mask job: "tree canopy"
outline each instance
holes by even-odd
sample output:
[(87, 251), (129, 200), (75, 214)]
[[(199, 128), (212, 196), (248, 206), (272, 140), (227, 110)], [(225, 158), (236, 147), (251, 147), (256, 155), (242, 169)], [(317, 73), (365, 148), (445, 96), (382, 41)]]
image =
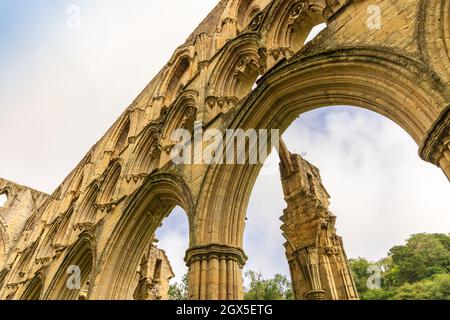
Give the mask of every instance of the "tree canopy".
[[(362, 299), (371, 300), (435, 300), (450, 299), (450, 236), (443, 234), (415, 234), (410, 237), (404, 245), (396, 246), (389, 251), (388, 257), (373, 263), (364, 258), (354, 259), (350, 261), (358, 291)], [(367, 284), (371, 275), (368, 271), (370, 266), (377, 266), (382, 270), (381, 275), (381, 287), (370, 289)]]

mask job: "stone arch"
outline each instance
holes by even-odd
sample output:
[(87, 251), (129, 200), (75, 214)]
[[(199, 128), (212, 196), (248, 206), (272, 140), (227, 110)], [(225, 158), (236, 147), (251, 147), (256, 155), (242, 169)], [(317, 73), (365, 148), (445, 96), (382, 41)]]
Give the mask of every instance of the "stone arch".
[[(432, 77), (426, 76), (425, 67), (413, 61), (404, 61), (405, 58), (390, 52), (367, 49), (348, 49), (320, 54), (287, 62), (280, 68), (262, 79), (257, 89), (249, 96), (231, 126), (243, 129), (250, 128), (259, 129), (272, 128), (284, 130), (302, 113), (317, 108), (336, 105), (351, 105), (366, 108), (389, 118), (398, 124), (419, 144), (450, 98), (438, 94), (441, 83)], [(215, 172), (213, 177), (206, 178), (215, 180), (220, 184), (227, 184), (224, 190), (233, 190), (233, 196), (228, 192), (230, 198), (220, 200), (214, 199), (210, 204), (202, 203), (201, 197), (198, 208), (204, 208), (205, 213), (218, 215), (230, 210), (230, 203), (224, 200), (231, 201), (231, 211), (240, 212), (238, 217), (228, 217), (229, 220), (216, 217), (211, 220), (201, 215), (197, 217), (208, 231), (202, 233), (211, 237), (203, 241), (219, 241), (240, 246), (242, 241), (241, 236), (246, 205), (251, 189), (261, 166), (216, 166), (209, 169), (210, 173)], [(212, 194), (212, 190), (222, 190), (219, 186), (209, 182), (204, 184), (208, 189), (202, 190), (201, 194)], [(417, 78), (423, 78), (421, 85), (417, 85)], [(386, 76), (385, 69), (391, 70), (390, 76)], [(238, 220), (241, 225), (235, 225)]]
[(255, 16), (261, 11), (262, 11), (269, 1), (263, 0), (264, 1), (252, 0), (237, 0), (236, 3), (236, 18), (238, 33), (242, 32), (250, 23)]
[(250, 92), (258, 76), (264, 72), (266, 65), (266, 56), (264, 51), (259, 44), (259, 36), (253, 33), (247, 33), (241, 35), (229, 43), (222, 53), (212, 73), (208, 84), (211, 88), (210, 95), (207, 99), (208, 107), (214, 110), (217, 106), (220, 112), (226, 112)]
[(48, 224), (52, 224), (53, 220), (57, 218), (57, 213), (61, 212), (59, 210), (62, 203), (62, 188), (60, 185), (52, 194), (47, 208), (44, 212), (42, 218), (42, 220), (46, 222)]
[(36, 275), (30, 282), (21, 297), (20, 300), (41, 300), (43, 289), (44, 281), (42, 276), (40, 275)]
[(120, 180), (122, 172), (122, 166), (118, 161), (114, 161), (106, 172), (106, 176), (102, 185), (100, 194), (98, 200), (98, 204), (103, 205), (108, 204), (114, 201), (117, 195), (117, 192), (120, 188)]
[(173, 107), (172, 107), (167, 115), (166, 120), (162, 127), (162, 136), (161, 134), (163, 148), (171, 143), (171, 136), (174, 131), (178, 129), (185, 129), (192, 132), (196, 118), (199, 92), (193, 90), (189, 90), (182, 93), (176, 101)]
[(283, 58), (289, 58), (303, 46), (309, 34), (314, 26), (324, 22), (323, 16), (308, 9), (308, 3), (303, 0), (279, 0), (274, 3), (267, 14), (267, 17), (262, 28), (262, 33), (267, 41), (266, 45), (268, 50), (268, 55), (272, 58), (270, 64), (271, 66)]
[(0, 207), (4, 207), (8, 201), (8, 197), (6, 192), (0, 192)]
[[(86, 232), (82, 234), (79, 238), (69, 249), (60, 266), (44, 295), (44, 299), (49, 300), (79, 300), (82, 289), (86, 289), (84, 284), (88, 283), (92, 286), (91, 280), (95, 275), (95, 264), (96, 258), (95, 245), (95, 241), (92, 235)], [(79, 288), (68, 288), (67, 284), (68, 278), (74, 271), (68, 267), (75, 266), (79, 268), (80, 274)], [(90, 298), (90, 286), (87, 298)]]
[(114, 148), (114, 154), (120, 154), (128, 143), (128, 138), (130, 130), (131, 124), (130, 120), (127, 116), (127, 118), (117, 137)]
[[(297, 58), (285, 63), (265, 76), (243, 104), (228, 128), (253, 129), (279, 129), (282, 134), (301, 113), (321, 107), (339, 105), (349, 105), (363, 107), (388, 117), (399, 125), (420, 145), (429, 129), (450, 100), (440, 81), (427, 73), (425, 66), (391, 52), (364, 48), (357, 49), (345, 49)], [(220, 243), (233, 247), (242, 248), (247, 206), (256, 179), (262, 166), (258, 165), (217, 165), (209, 167), (200, 191), (195, 219), (198, 223), (196, 235), (199, 243)], [(421, 79), (420, 86), (416, 79)], [(386, 70), (391, 70), (387, 75)]]
[(70, 227), (70, 223), (74, 210), (71, 206), (67, 211), (58, 216), (50, 225), (46, 234), (39, 246), (40, 248), (36, 259), (36, 263), (45, 265), (51, 261), (55, 255), (59, 255), (62, 250), (64, 250), (68, 240), (71, 233)]
[(154, 124), (150, 124), (142, 131), (134, 147), (128, 166), (126, 180), (128, 182), (134, 179), (140, 179), (141, 174), (145, 178), (152, 170), (156, 169), (161, 152), (160, 137), (160, 128)]
[[(82, 170), (81, 169), (81, 173), (76, 176), (70, 188), (70, 192), (73, 194), (73, 198), (76, 198), (82, 190), (82, 188), (84, 181), (84, 174)], [(73, 199), (75, 200), (77, 199)]]
[(67, 244), (69, 238), (71, 234), (70, 222), (74, 212), (74, 207), (72, 206), (62, 215), (61, 220), (58, 224), (57, 231), (54, 236), (52, 246), (56, 253), (58, 255), (59, 251), (64, 249)]
[(14, 195), (10, 187), (8, 186), (3, 187), (5, 188), (0, 189), (0, 208), (9, 206), (13, 205), (14, 199)]
[(84, 231), (85, 228), (88, 227), (87, 224), (93, 224), (96, 222), (97, 204), (97, 199), (100, 192), (100, 188), (98, 182), (93, 182), (89, 187), (86, 193), (77, 210), (77, 215), (74, 215), (74, 222), (72, 225), (75, 231), (76, 230)]
[(171, 105), (172, 103), (190, 79), (191, 75), (192, 61), (192, 55), (189, 49), (182, 49), (176, 52), (176, 53), (167, 66), (170, 66), (170, 73), (166, 74), (163, 81), (160, 86), (159, 91), (159, 95), (164, 98), (164, 105), (167, 106)]
[(14, 273), (10, 273), (6, 283), (13, 286), (13, 287), (18, 285), (18, 284), (23, 282), (27, 278), (25, 278), (32, 269), (32, 265), (34, 264), (33, 258), (37, 250), (39, 241), (34, 241), (36, 242), (31, 243), (28, 247), (24, 249), (22, 253), (16, 257), (16, 261), (12, 264), (12, 270), (14, 270)]
[[(175, 206), (180, 206), (187, 213), (191, 228), (193, 227), (190, 216), (194, 209), (194, 203), (189, 189), (181, 177), (168, 173), (155, 173), (147, 178), (142, 187), (132, 195), (124, 210), (119, 222), (118, 222), (103, 254), (100, 262), (105, 268), (96, 283), (102, 283), (102, 287), (92, 295), (97, 299), (132, 299), (136, 284), (136, 271), (146, 246), (150, 243), (157, 229), (165, 217), (172, 211)], [(195, 243), (195, 239), (191, 237), (190, 241)]]

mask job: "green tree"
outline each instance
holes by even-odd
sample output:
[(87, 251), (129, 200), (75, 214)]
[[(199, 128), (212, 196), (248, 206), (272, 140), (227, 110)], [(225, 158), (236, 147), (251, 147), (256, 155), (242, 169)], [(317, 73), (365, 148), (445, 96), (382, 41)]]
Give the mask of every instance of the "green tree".
[[(405, 245), (397, 246), (391, 249), (388, 257), (381, 260), (375, 263), (371, 263), (363, 258), (350, 260), (350, 264), (361, 299), (366, 300), (429, 300), (433, 299), (444, 300), (450, 299), (450, 236), (443, 234), (418, 234), (410, 236)], [(382, 270), (381, 284), (382, 288), (378, 289), (368, 289), (367, 284), (368, 275), (367, 273), (368, 267), (374, 264), (380, 266)]]
[(406, 284), (397, 289), (393, 298), (395, 300), (450, 300), (450, 274), (438, 274), (429, 279), (422, 280), (413, 284)]
[(249, 287), (245, 290), (244, 295), (244, 300), (293, 300), (293, 295), (292, 286), (290, 282), (285, 275), (276, 274), (273, 279), (263, 279), (262, 274), (254, 271), (249, 271), (245, 273), (245, 277), (250, 281)]
[(188, 274), (185, 274), (183, 277), (181, 282), (170, 285), (168, 294), (170, 300), (187, 300), (188, 298)]
[(367, 259), (363, 258), (360, 258), (356, 259), (352, 259), (349, 261), (351, 269), (353, 272), (355, 283), (357, 290), (360, 295), (363, 294), (368, 291), (367, 283), (368, 277), (368, 270), (371, 264)]
[(389, 255), (392, 259), (392, 264), (396, 273), (397, 283), (394, 285), (400, 285), (417, 282), (437, 274), (441, 274), (450, 272), (450, 237), (442, 234), (417, 234), (410, 237), (405, 245), (395, 247), (390, 250)]

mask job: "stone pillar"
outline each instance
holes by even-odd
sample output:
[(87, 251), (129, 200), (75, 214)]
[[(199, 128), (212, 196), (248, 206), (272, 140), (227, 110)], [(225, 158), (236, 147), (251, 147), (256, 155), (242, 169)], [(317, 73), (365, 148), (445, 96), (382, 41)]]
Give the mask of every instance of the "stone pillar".
[(283, 223), (281, 228), (287, 241), (285, 245), (286, 253), (290, 268), (295, 297), (300, 300), (351, 300), (358, 299), (356, 288), (348, 263), (343, 246), (342, 239), (336, 235), (335, 224), (336, 218), (329, 210), (329, 196), (321, 181), (319, 170), (298, 155), (289, 153), (282, 140), (280, 146), (280, 154), (281, 162), (280, 166), (283, 189), (287, 206), (281, 219)]
[(449, 180), (450, 182), (450, 145), (448, 145), (447, 144), (446, 149), (443, 153), (442, 157), (440, 158), (439, 165), (440, 167), (444, 172)]
[(241, 248), (218, 244), (209, 244), (211, 245), (196, 246), (189, 249), (186, 254), (185, 260), (189, 268), (189, 292), (188, 296), (189, 300), (240, 300), (243, 298), (242, 275), (242, 269), (247, 259), (245, 254)]

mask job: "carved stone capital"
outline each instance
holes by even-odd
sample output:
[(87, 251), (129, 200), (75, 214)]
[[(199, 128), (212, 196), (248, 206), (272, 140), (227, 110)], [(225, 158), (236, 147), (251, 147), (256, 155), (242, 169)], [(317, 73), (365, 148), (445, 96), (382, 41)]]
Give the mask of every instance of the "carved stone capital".
[(258, 31), (260, 28), (265, 17), (265, 13), (264, 12), (260, 12), (253, 18), (249, 25), (249, 30), (254, 31)]
[(93, 230), (94, 226), (94, 224), (89, 222), (85, 222), (83, 223), (78, 223), (73, 226), (74, 231), (81, 231), (79, 232), (89, 231)]
[(130, 174), (125, 176), (124, 179), (127, 182), (125, 183), (130, 183), (132, 180), (135, 183), (139, 182), (145, 179), (148, 175), (147, 173), (142, 173), (140, 174)]
[(239, 99), (236, 97), (229, 96), (225, 97), (222, 97), (208, 96), (205, 101), (209, 108), (214, 108), (216, 105), (221, 109), (225, 107), (226, 109), (230, 109), (239, 104)]
[(118, 205), (126, 198), (126, 196), (122, 196), (122, 197), (116, 200), (112, 201), (108, 203), (100, 204), (98, 203), (94, 204), (94, 208), (103, 212), (109, 213), (115, 210)]
[(198, 261), (209, 260), (214, 258), (219, 259), (234, 260), (242, 267), (244, 266), (248, 258), (244, 252), (241, 248), (220, 244), (208, 244), (210, 245), (198, 246), (194, 247), (187, 250), (185, 258), (186, 264), (189, 265), (194, 261)]
[[(308, 0), (308, 9), (311, 11), (316, 12), (322, 15), (325, 19), (325, 20), (329, 20), (336, 12), (350, 2), (350, 0)], [(363, 0), (359, 0), (357, 1), (361, 1)]]
[(429, 131), (426, 137), (422, 143), (419, 150), (420, 155), (423, 160), (430, 162), (440, 167), (440, 162), (445, 156), (444, 152), (450, 150), (450, 106), (448, 106), (440, 116)]

